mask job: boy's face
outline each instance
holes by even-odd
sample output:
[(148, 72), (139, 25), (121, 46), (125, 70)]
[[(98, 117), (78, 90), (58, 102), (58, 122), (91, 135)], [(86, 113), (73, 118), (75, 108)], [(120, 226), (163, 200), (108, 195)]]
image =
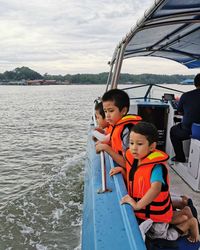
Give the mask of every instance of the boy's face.
[(103, 101), (103, 106), (105, 114), (106, 120), (109, 124), (114, 125), (123, 117), (126, 113), (127, 108), (124, 108), (120, 111), (118, 107), (116, 106), (115, 105), (114, 101), (105, 101), (104, 103)]
[(95, 112), (95, 114), (98, 126), (103, 129), (107, 127), (108, 125), (108, 121), (107, 123), (106, 119), (104, 119), (101, 115), (97, 109)]
[(145, 136), (138, 133), (136, 133), (132, 131), (130, 134), (129, 142), (129, 146), (130, 150), (134, 157), (134, 158), (139, 160), (143, 158), (147, 155), (152, 151), (154, 150), (156, 146), (156, 142), (155, 142), (150, 145), (149, 146), (149, 142)]

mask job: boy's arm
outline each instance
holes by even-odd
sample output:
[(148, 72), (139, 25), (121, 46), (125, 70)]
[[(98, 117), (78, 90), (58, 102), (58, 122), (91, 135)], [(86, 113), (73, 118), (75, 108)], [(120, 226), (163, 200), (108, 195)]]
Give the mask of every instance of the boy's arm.
[(147, 192), (142, 198), (141, 200), (136, 203), (136, 209), (134, 210), (139, 210), (151, 203), (159, 194), (161, 191), (162, 183), (160, 182), (153, 182), (151, 185), (151, 187)]
[(137, 202), (132, 198), (128, 195), (124, 196), (121, 201), (121, 204), (128, 203), (132, 206), (134, 210), (139, 210), (151, 203), (158, 195), (161, 191), (162, 182), (153, 182), (151, 185), (150, 189), (147, 192), (140, 200), (140, 201)]
[(110, 145), (102, 143), (97, 143), (95, 147), (96, 147), (96, 152), (99, 153), (100, 151), (104, 151), (108, 153), (116, 163), (120, 165), (121, 167), (125, 168), (125, 160), (123, 156), (115, 152)]

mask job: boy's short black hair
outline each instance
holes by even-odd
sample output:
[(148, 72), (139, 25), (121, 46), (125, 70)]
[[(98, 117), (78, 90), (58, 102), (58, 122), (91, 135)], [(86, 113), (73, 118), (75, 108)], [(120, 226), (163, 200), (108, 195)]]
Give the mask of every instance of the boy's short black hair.
[(107, 92), (105, 93), (104, 94), (102, 98), (102, 102), (111, 101), (113, 101), (115, 105), (116, 106), (118, 107), (120, 111), (125, 107), (127, 108), (127, 112), (129, 111), (130, 103), (129, 97), (127, 93), (124, 91), (120, 89), (112, 89)]
[(195, 87), (200, 87), (200, 73), (196, 75), (194, 79), (194, 83)]
[(104, 120), (105, 118), (105, 113), (103, 109), (103, 105), (102, 102), (96, 102), (95, 107), (95, 111), (98, 111), (100, 115), (101, 115)]
[(149, 145), (150, 145), (155, 142), (158, 142), (158, 133), (157, 129), (154, 124), (147, 122), (140, 122), (138, 123), (132, 127), (131, 132), (134, 132), (142, 135), (146, 137), (149, 143)]

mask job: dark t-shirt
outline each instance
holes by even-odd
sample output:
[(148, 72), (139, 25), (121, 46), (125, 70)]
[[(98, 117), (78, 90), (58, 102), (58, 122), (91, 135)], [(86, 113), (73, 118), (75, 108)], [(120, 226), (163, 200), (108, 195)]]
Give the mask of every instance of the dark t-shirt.
[(183, 114), (183, 118), (182, 123), (186, 128), (191, 129), (192, 123), (200, 123), (200, 89), (196, 89), (185, 93), (182, 95), (178, 104), (178, 108), (177, 111)]

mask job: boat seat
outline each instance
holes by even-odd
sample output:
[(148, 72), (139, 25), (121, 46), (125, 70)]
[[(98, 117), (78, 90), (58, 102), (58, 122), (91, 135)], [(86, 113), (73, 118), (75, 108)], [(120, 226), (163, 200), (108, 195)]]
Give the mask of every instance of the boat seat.
[(191, 139), (190, 139), (186, 140), (183, 141), (183, 147), (185, 154), (186, 158), (189, 158), (190, 150), (191, 140), (192, 139), (193, 139), (200, 140), (200, 124), (194, 123), (192, 125), (192, 130), (191, 128), (192, 132), (191, 135)]
[(192, 126), (192, 134), (191, 138), (195, 139), (200, 140), (200, 124), (196, 123), (193, 123)]

